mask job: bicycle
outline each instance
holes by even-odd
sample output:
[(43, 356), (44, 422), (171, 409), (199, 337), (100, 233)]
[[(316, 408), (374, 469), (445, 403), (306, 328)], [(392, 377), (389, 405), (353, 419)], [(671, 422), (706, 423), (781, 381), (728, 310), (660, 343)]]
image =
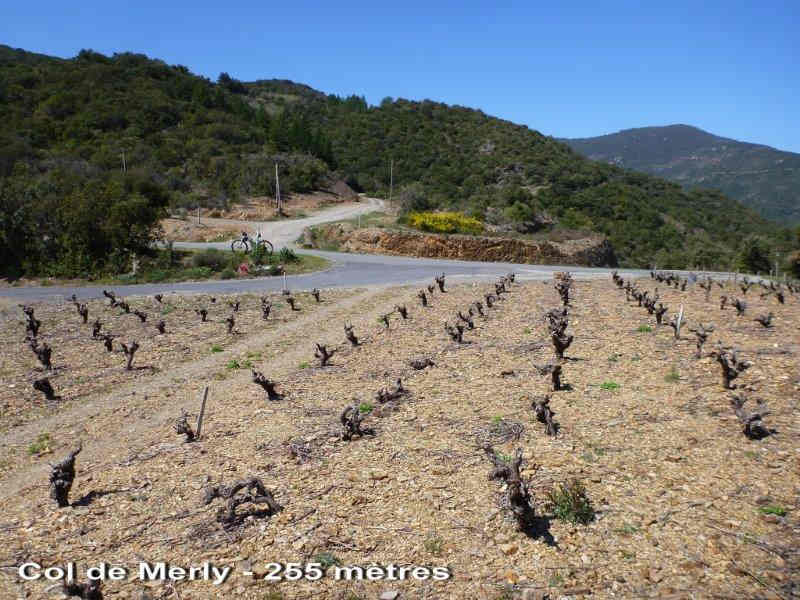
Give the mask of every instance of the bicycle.
[(246, 232), (243, 231), (241, 239), (234, 240), (231, 244), (231, 250), (234, 252), (240, 252), (247, 253), (260, 247), (263, 247), (267, 255), (272, 255), (274, 249), (272, 243), (261, 237), (261, 232), (258, 231), (255, 239), (251, 239)]

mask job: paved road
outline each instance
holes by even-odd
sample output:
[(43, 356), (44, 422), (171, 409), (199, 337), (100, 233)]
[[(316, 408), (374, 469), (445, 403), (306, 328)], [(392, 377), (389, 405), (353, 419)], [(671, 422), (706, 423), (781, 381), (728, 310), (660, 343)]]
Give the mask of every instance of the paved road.
[[(449, 281), (492, 280), (513, 271), (519, 280), (538, 280), (551, 279), (554, 271), (569, 270), (577, 279), (608, 278), (613, 269), (566, 266), (554, 266), (412, 258), (395, 256), (370, 255), (304, 250), (304, 252), (329, 259), (334, 264), (328, 270), (302, 275), (285, 277), (286, 287), (293, 290), (309, 290), (313, 288), (352, 287), (409, 284), (432, 281), (434, 276), (445, 272)], [(0, 295), (21, 300), (60, 300), (74, 293), (80, 298), (102, 298), (102, 289), (112, 289), (119, 295), (151, 295), (157, 293), (212, 293), (219, 294), (276, 291), (283, 288), (284, 277), (265, 277), (242, 280), (221, 280), (177, 283), (71, 287), (25, 287), (0, 290)], [(621, 269), (620, 274), (624, 277), (647, 277), (648, 271)]]
[[(313, 288), (352, 287), (409, 284), (432, 281), (433, 277), (444, 272), (450, 281), (491, 280), (513, 271), (520, 280), (550, 279), (555, 271), (569, 270), (577, 278), (609, 278), (612, 269), (579, 267), (560, 265), (554, 266), (431, 259), (304, 250), (303, 252), (323, 257), (331, 261), (333, 265), (327, 270), (303, 275), (236, 280), (221, 280), (177, 283), (71, 287), (67, 286), (27, 287), (0, 289), (0, 295), (20, 301), (45, 300), (57, 301), (75, 295), (82, 299), (102, 297), (102, 289), (112, 289), (119, 295), (125, 296), (175, 292), (182, 294), (205, 293), (219, 294), (276, 291), (286, 287), (293, 290), (309, 290)], [(364, 203), (328, 209), (311, 217), (277, 223), (273, 222), (250, 224), (253, 229), (260, 228), (277, 247), (291, 246), (304, 227), (325, 222), (349, 218), (382, 208), (381, 200), (367, 199)], [(209, 247), (228, 248), (230, 243), (176, 243), (176, 247)], [(623, 277), (639, 277), (648, 275), (646, 270), (619, 270)]]

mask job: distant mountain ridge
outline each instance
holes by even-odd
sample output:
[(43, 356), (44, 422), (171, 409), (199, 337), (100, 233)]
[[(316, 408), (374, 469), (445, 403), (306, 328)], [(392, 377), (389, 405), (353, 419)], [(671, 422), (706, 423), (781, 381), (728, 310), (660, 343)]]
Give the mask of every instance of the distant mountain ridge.
[(784, 223), (800, 223), (800, 154), (780, 150), (764, 145), (739, 141), (714, 135), (693, 126), (678, 124), (666, 126), (637, 128), (597, 137), (560, 139), (577, 152), (593, 160), (598, 160), (665, 178), (687, 187), (715, 188), (759, 212), (765, 218)]

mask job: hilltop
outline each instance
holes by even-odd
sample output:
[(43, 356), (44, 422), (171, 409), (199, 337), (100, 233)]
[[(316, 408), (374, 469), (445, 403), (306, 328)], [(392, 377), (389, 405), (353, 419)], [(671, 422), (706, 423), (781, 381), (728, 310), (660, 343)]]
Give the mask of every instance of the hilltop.
[(764, 145), (739, 141), (715, 135), (688, 125), (671, 125), (660, 127), (649, 127), (630, 129), (603, 136), (562, 140), (579, 153), (593, 160), (604, 161), (623, 167), (662, 177), (688, 187), (696, 186), (708, 189), (717, 189), (755, 210), (764, 217), (779, 222), (800, 223), (800, 154), (778, 150)]
[(222, 72), (215, 82), (191, 73), (189, 69), (129, 52), (107, 56), (85, 49), (72, 59), (53, 58), (4, 47), (0, 51), (0, 115), (5, 126), (0, 134), (0, 208), (17, 218), (3, 221), (0, 239), (11, 250), (1, 266), (4, 273), (24, 272), (63, 276), (123, 270), (132, 253), (146, 253), (166, 212), (195, 206), (226, 207), (236, 199), (274, 194), (274, 163), (279, 163), (283, 193), (316, 190), (343, 179), (356, 190), (388, 196), (390, 160), (394, 165), (394, 196), (403, 211), (448, 209), (462, 211), (501, 231), (525, 234), (544, 229), (579, 230), (608, 237), (622, 266), (688, 267), (695, 265), (730, 267), (742, 239), (755, 234), (774, 235), (777, 230), (746, 207), (716, 191), (684, 191), (677, 184), (582, 157), (565, 144), (529, 128), (466, 107), (388, 98), (375, 107), (356, 95), (343, 98), (286, 80), (239, 81)]

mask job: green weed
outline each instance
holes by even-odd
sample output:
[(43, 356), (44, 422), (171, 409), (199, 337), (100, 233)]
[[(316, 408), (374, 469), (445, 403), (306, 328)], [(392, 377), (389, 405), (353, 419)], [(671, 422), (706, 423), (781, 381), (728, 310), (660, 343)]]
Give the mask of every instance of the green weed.
[(50, 447), (51, 439), (49, 433), (44, 433), (37, 436), (36, 441), (30, 444), (28, 448), (28, 453), (31, 455), (37, 455), (48, 452), (50, 451)]
[(557, 519), (576, 524), (586, 524), (593, 520), (595, 512), (586, 494), (585, 488), (579, 480), (574, 479), (566, 484), (562, 484), (551, 491), (547, 497), (549, 507)]
[(782, 517), (786, 515), (787, 511), (784, 507), (777, 505), (769, 505), (758, 508), (762, 514), (768, 514), (776, 515)]

